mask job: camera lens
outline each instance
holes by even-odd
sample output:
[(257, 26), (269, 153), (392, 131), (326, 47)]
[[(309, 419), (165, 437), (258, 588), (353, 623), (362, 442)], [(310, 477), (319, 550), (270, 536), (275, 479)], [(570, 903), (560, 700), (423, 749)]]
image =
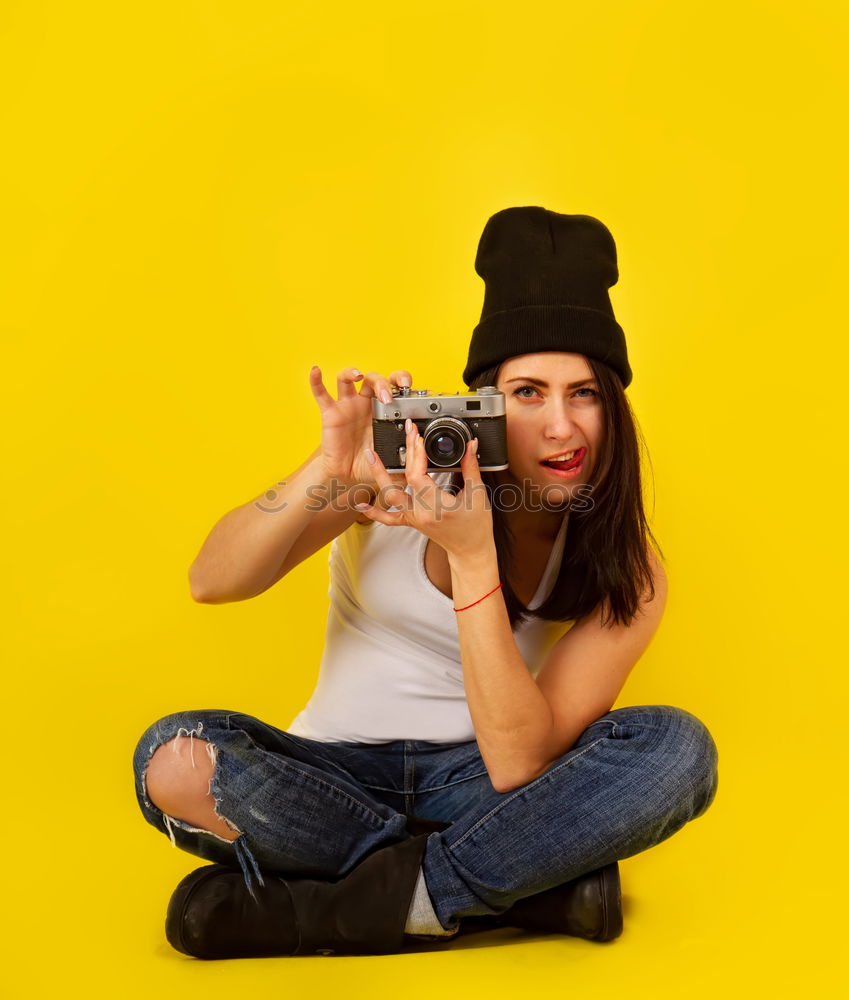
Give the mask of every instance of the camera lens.
[(423, 444), (430, 464), (441, 467), (450, 467), (458, 464), (463, 455), (467, 442), (471, 439), (471, 435), (465, 423), (455, 418), (443, 417), (430, 422), (425, 429), (423, 436)]

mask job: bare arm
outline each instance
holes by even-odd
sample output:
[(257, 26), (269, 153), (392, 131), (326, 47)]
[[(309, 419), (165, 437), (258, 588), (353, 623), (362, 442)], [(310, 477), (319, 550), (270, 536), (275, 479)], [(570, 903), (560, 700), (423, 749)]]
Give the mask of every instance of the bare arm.
[(264, 592), (298, 564), (325, 545), (362, 516), (349, 505), (374, 496), (374, 490), (366, 486), (346, 491), (335, 485), (336, 497), (331, 494), (331, 480), (324, 472), (318, 447), (300, 467), (273, 488), (223, 516), (214, 526), (188, 571), (192, 597), (198, 602), (216, 604), (247, 600)]
[[(635, 664), (648, 646), (662, 619), (666, 600), (666, 577), (660, 562), (649, 549), (654, 571), (655, 596), (649, 599), (648, 588), (642, 597), (639, 611), (630, 624), (601, 625), (602, 608), (582, 618), (554, 644), (534, 681), (515, 643), (502, 593), (498, 592), (457, 615), (465, 688), (479, 749), (496, 791), (509, 792), (541, 776), (554, 762), (573, 746), (587, 726), (610, 711)], [(488, 592), (500, 580), (494, 544), (488, 550), (464, 559), (449, 556), (454, 598), (460, 608)]]
[[(188, 571), (191, 594), (197, 602), (215, 604), (247, 600), (264, 592), (292, 569), (345, 530), (356, 520), (369, 523), (352, 505), (359, 502), (374, 500), (377, 490), (370, 465), (364, 454), (372, 444), (371, 413), (374, 394), (389, 402), (392, 383), (411, 385), (411, 373), (401, 370), (391, 373), (391, 382), (374, 371), (365, 375), (353, 368), (344, 369), (337, 378), (338, 400), (333, 400), (324, 385), (317, 365), (310, 371), (310, 385), (322, 415), (322, 443), (301, 466), (274, 487), (226, 514), (216, 523)], [(364, 384), (358, 394), (355, 383), (362, 378)]]

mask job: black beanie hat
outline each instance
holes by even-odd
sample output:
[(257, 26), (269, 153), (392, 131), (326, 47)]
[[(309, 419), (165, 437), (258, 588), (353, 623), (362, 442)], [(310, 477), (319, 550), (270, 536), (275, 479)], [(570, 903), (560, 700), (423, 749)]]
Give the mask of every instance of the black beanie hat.
[(607, 290), (618, 280), (616, 249), (611, 232), (598, 220), (588, 215), (564, 215), (535, 206), (506, 208), (492, 216), (486, 224), (478, 246), (474, 269), (486, 284), (481, 320), (473, 332), (463, 379), (467, 386), (480, 373), (516, 355), (549, 351), (576, 353), (604, 362), (617, 372), (625, 388), (632, 380), (624, 334), (615, 319)]

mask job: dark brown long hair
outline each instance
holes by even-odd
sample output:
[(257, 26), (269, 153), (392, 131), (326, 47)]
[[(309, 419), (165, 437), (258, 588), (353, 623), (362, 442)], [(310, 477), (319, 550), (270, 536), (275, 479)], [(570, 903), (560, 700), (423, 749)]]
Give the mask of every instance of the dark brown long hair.
[[(506, 609), (513, 628), (531, 616), (552, 621), (571, 621), (585, 617), (601, 606), (603, 624), (631, 624), (646, 590), (654, 597), (653, 575), (648, 556), (648, 539), (663, 559), (662, 552), (648, 524), (643, 505), (641, 451), (649, 456), (637, 421), (618, 375), (607, 364), (585, 357), (597, 381), (603, 415), (603, 432), (600, 448), (589, 485), (575, 495), (592, 498), (592, 503), (573, 500), (568, 513), (569, 519), (562, 562), (551, 593), (539, 608), (529, 612), (510, 586), (509, 577), (514, 561), (515, 538), (503, 510), (492, 499), (497, 482), (494, 473), (482, 472), (492, 507), (494, 537)], [(496, 384), (501, 365), (480, 373), (469, 388)]]

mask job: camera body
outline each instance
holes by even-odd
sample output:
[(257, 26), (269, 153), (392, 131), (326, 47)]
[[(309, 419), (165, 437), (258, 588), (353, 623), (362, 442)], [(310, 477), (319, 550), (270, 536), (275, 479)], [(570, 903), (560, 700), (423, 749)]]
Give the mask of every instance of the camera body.
[(373, 431), (374, 449), (389, 473), (405, 472), (406, 435), (405, 420), (410, 418), (418, 428), (428, 462), (427, 472), (440, 472), (458, 468), (468, 440), (478, 437), (478, 463), (481, 471), (503, 470), (508, 467), (506, 433), (505, 397), (495, 386), (487, 386), (465, 393), (435, 393), (403, 387), (393, 388), (393, 401), (387, 404), (373, 398)]

